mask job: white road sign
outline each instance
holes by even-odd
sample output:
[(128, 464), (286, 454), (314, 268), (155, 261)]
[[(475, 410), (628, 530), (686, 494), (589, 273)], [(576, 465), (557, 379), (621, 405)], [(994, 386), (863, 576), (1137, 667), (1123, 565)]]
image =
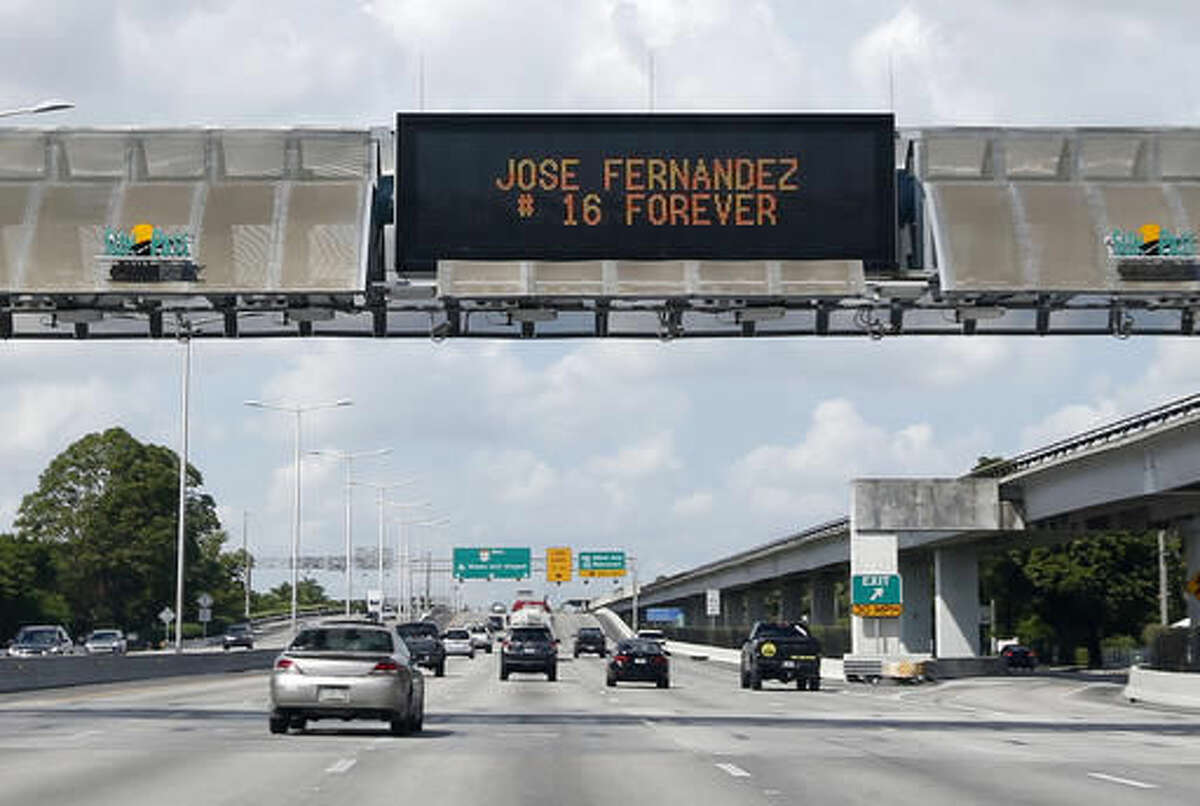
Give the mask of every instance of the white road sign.
[(720, 590), (716, 588), (710, 588), (706, 590), (706, 615), (710, 617), (720, 616)]
[(174, 611), (169, 607), (165, 607), (158, 615), (159, 620), (166, 624), (170, 623), (174, 619), (175, 615)]
[(214, 601), (212, 596), (208, 592), (203, 592), (198, 595), (196, 600), (199, 607), (204, 609), (211, 608)]
[(202, 607), (199, 610), (199, 614), (198, 618), (199, 622), (204, 623), (210, 622), (212, 619), (212, 608)]

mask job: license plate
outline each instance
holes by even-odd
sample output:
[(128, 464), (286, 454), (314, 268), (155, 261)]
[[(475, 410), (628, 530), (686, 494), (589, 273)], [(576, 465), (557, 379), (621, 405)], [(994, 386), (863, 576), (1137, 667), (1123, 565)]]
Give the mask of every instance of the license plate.
[(635, 659), (635, 664), (641, 665), (645, 665), (647, 662), (647, 660), (643, 658), (639, 658)]
[(349, 692), (348, 688), (342, 687), (318, 687), (318, 702), (329, 703), (344, 703), (349, 701)]
[(536, 654), (537, 652), (536, 648), (527, 647), (522, 650), (524, 654)]
[(795, 660), (808, 661), (812, 661), (816, 659), (816, 656), (810, 655), (800, 655), (791, 657)]
[(796, 664), (794, 661), (789, 661), (782, 662), (782, 667), (790, 669), (791, 668), (795, 668)]

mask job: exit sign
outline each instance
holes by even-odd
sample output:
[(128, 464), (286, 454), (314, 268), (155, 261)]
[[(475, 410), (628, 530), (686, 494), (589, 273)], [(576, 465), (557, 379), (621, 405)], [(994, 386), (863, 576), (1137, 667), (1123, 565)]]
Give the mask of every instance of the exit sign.
[(865, 617), (896, 617), (902, 613), (902, 588), (900, 574), (859, 574), (852, 577), (851, 605), (853, 614)]

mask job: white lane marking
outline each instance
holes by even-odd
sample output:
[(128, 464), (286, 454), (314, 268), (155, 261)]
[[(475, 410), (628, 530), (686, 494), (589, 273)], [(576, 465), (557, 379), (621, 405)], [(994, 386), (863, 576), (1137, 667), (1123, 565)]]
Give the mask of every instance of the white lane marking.
[(1142, 789), (1154, 789), (1159, 787), (1157, 785), (1120, 777), (1108, 775), (1103, 773), (1095, 772), (1090, 772), (1086, 774), (1092, 778)]
[(103, 732), (99, 730), (87, 730), (66, 736), (67, 741), (80, 740), (94, 735), (98, 735)]
[(751, 777), (751, 774), (743, 769), (732, 763), (717, 763), (715, 766), (733, 777)]
[(343, 774), (351, 769), (357, 764), (357, 760), (352, 758), (343, 758), (336, 762), (325, 770), (326, 773), (333, 774)]

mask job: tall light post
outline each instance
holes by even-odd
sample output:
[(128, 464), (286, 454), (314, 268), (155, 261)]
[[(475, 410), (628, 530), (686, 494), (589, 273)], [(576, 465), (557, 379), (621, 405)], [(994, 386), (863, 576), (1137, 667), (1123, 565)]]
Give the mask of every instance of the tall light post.
[(0, 111), (0, 118), (12, 117), (16, 116), (40, 114), (71, 109), (75, 106), (72, 102), (54, 99), (49, 99), (28, 107), (22, 107)]
[(245, 405), (256, 408), (285, 412), (295, 416), (294, 458), (294, 501), (292, 525), (291, 568), (291, 629), (294, 634), (298, 626), (297, 611), (298, 561), (301, 519), (301, 422), (302, 414), (323, 409), (335, 408), (353, 405), (353, 401), (349, 399), (340, 399), (332, 403), (306, 405), (271, 404), (255, 400), (245, 401)]
[(248, 550), (248, 532), (249, 510), (243, 510), (242, 529), (242, 545), (244, 569), (244, 616), (248, 621), (250, 617), (251, 566), (251, 562)]
[(378, 540), (377, 547), (377, 575), (379, 589), (382, 595), (384, 588), (384, 550), (386, 525), (384, 511), (387, 492), (392, 489), (397, 489), (415, 483), (416, 479), (406, 479), (399, 482), (384, 485), (366, 482), (350, 482), (354, 485), (374, 488), (377, 493)]
[(177, 547), (175, 614), (175, 636), (174, 649), (176, 653), (182, 653), (182, 635), (185, 557), (187, 472), (189, 448), (190, 366), (192, 326), (190, 321), (180, 316), (177, 321), (178, 327), (177, 336), (184, 346), (182, 367), (181, 394), (181, 432), (177, 524)]
[[(405, 612), (409, 610), (408, 604), (411, 597), (411, 589), (408, 597), (405, 597), (403, 574), (407, 567), (409, 555), (408, 549), (404, 534), (404, 527), (439, 527), (449, 524), (450, 520), (447, 516), (438, 518), (416, 521), (406, 521), (397, 518), (397, 556), (403, 558), (403, 567), (399, 561), (396, 567), (396, 582), (398, 597)], [(421, 506), (428, 506), (428, 502), (418, 502), (414, 504), (392, 504), (398, 508), (403, 509)]]
[(345, 615), (351, 615), (352, 586), (352, 466), (354, 459), (386, 455), (392, 451), (388, 448), (356, 452), (324, 450), (309, 451), (310, 455), (324, 456), (343, 460), (345, 475), (345, 511), (344, 515), (345, 571)]

